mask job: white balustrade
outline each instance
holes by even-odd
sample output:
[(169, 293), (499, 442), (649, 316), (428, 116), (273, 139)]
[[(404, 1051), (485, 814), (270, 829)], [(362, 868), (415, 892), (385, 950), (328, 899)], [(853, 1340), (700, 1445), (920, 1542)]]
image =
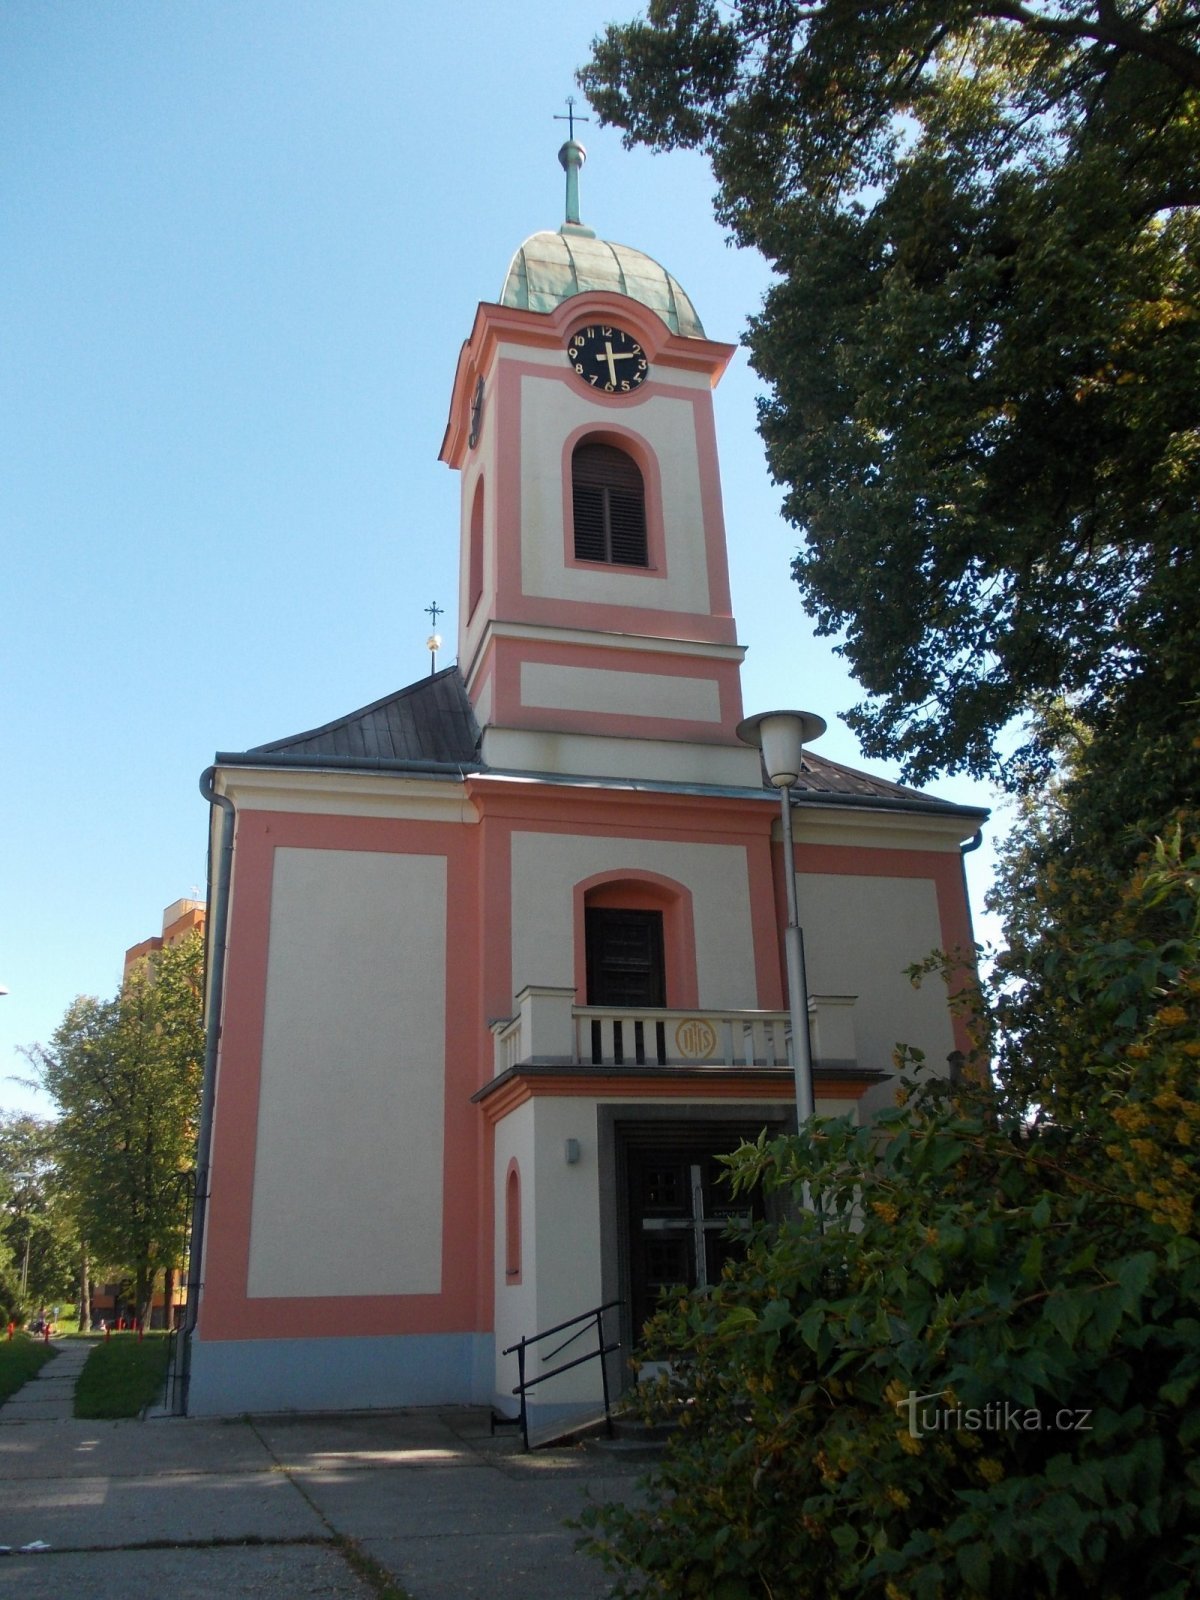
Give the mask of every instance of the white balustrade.
[[(573, 989), (528, 986), (517, 996), (517, 1016), (493, 1023), (496, 1075), (523, 1064), (564, 1062), (630, 1068), (641, 1066), (684, 1066), (787, 1067), (791, 1064), (789, 1013), (754, 1010), (716, 1011), (576, 1006)], [(856, 1060), (853, 1019), (854, 996), (811, 996), (809, 1021), (814, 1060), (848, 1067)]]

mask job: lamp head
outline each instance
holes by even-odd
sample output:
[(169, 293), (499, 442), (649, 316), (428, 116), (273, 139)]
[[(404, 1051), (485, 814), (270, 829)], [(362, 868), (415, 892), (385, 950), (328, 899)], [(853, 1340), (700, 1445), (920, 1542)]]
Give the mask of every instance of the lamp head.
[(743, 720), (737, 727), (737, 735), (744, 743), (760, 749), (768, 779), (772, 786), (780, 789), (794, 785), (801, 771), (803, 746), (823, 734), (827, 726), (825, 720), (816, 714), (793, 710), (780, 710), (761, 713)]

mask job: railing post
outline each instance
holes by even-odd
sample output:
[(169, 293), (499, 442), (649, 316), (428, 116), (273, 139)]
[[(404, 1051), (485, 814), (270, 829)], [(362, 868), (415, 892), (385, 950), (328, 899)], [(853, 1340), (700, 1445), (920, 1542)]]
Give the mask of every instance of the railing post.
[(519, 1343), (517, 1349), (520, 1402), (520, 1419), (524, 1451), (529, 1452), (529, 1439), (527, 1405), (525, 1383), (525, 1364), (526, 1342), (524, 1337)]
[(597, 1352), (600, 1365), (607, 1437), (612, 1438), (614, 1433), (610, 1410), (609, 1386), (604, 1346), (603, 1321), (603, 1308), (596, 1312), (597, 1344)]

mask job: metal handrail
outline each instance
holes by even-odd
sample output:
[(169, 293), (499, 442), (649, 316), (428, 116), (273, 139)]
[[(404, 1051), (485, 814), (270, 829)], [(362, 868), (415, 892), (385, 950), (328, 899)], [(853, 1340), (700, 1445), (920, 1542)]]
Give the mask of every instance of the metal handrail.
[[(614, 1299), (531, 1336), (524, 1337), (503, 1351), (504, 1355), (517, 1353), (519, 1382), (511, 1392), (520, 1399), (520, 1421), (524, 1450), (529, 1451), (527, 1392), (538, 1384), (591, 1360), (600, 1359), (606, 1431), (609, 1437), (613, 1436), (608, 1379), (604, 1358), (621, 1348), (619, 1341), (604, 1343), (603, 1313), (624, 1303), (619, 1299)], [(597, 1336), (597, 1349), (526, 1380), (526, 1351), (534, 1345), (565, 1330), (578, 1326), (578, 1331), (542, 1359), (550, 1360), (585, 1333), (583, 1325), (593, 1320)]]

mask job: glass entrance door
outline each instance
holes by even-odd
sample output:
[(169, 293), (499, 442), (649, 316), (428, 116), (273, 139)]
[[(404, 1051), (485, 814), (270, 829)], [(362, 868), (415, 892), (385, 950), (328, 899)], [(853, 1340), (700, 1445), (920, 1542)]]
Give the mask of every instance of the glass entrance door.
[[(716, 1160), (717, 1150), (678, 1147), (633, 1147), (628, 1150), (630, 1299), (635, 1341), (662, 1293), (679, 1286), (689, 1289), (717, 1281), (724, 1261), (739, 1248), (737, 1240), (725, 1237), (731, 1225), (761, 1216), (761, 1205), (756, 1196), (730, 1197), (727, 1184), (718, 1181), (724, 1170)], [(719, 1150), (733, 1149), (739, 1139), (723, 1140)]]

